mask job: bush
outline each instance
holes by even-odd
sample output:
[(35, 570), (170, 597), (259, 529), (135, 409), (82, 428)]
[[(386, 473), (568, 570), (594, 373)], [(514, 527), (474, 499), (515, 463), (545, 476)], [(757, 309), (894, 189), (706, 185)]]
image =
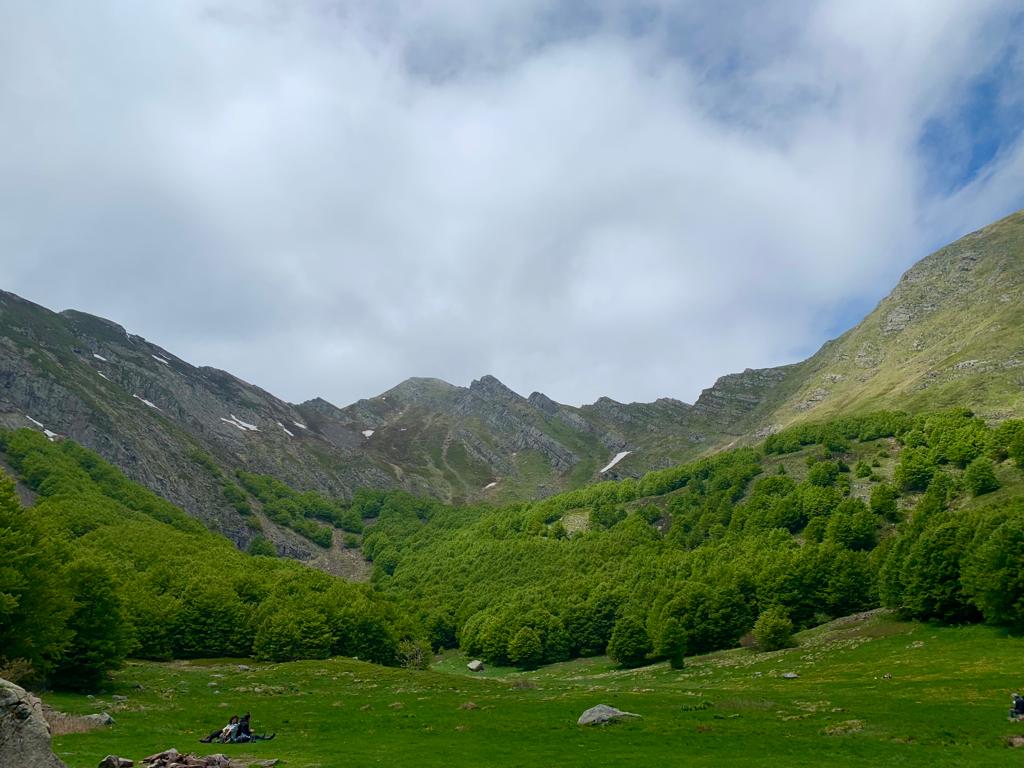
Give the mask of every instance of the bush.
[(752, 633), (756, 642), (757, 648), (764, 651), (773, 651), (791, 647), (795, 644), (792, 637), (794, 628), (786, 610), (779, 606), (773, 606), (762, 612), (755, 623)]
[(277, 551), (273, 543), (263, 536), (255, 536), (251, 541), (247, 550), (249, 554), (276, 557)]

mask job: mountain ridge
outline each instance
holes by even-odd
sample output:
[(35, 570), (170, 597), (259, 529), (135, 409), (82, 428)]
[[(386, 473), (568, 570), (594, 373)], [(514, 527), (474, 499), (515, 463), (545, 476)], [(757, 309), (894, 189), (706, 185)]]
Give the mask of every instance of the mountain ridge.
[[(754, 441), (792, 423), (879, 408), (972, 407), (991, 421), (1024, 412), (1024, 334), (1019, 307), (1024, 306), (1024, 212), (1018, 212), (940, 249), (908, 269), (893, 290), (862, 321), (799, 363), (722, 375), (691, 404), (667, 396), (650, 403), (620, 403), (606, 396), (581, 406), (564, 405), (537, 391), (524, 397), (487, 373), (464, 388), (433, 377), (411, 377), (378, 395), (339, 407), (320, 397), (293, 405), (223, 370), (194, 365), (108, 319), (75, 310), (56, 312), (0, 290), (0, 427), (33, 427), (73, 438), (121, 467), (125, 472), (245, 547), (254, 538), (252, 529), (224, 497), (222, 476), (232, 477), (237, 469), (273, 476), (297, 488), (348, 498), (359, 488), (403, 489), (449, 502), (502, 501), (542, 497), (602, 478), (632, 476), (669, 466), (736, 444)], [(261, 520), (279, 550), (314, 559), (319, 550), (298, 534)], [(621, 452), (629, 453), (604, 474), (599, 471)], [(197, 471), (198, 462), (217, 471)]]

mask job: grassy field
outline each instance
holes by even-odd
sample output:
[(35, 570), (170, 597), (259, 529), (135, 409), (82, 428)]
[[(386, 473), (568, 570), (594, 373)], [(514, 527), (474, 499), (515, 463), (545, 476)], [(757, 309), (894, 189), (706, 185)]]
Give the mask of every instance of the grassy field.
[[(290, 768), (366, 765), (413, 766), (778, 765), (791, 766), (900, 764), (910, 766), (998, 765), (1008, 760), (1007, 737), (1024, 733), (1024, 727), (1006, 721), (1009, 693), (1024, 686), (1020, 662), (1024, 641), (987, 627), (943, 628), (898, 622), (881, 614), (833, 623), (801, 634), (799, 648), (762, 655), (739, 649), (688, 660), (688, 668), (676, 672), (662, 664), (635, 670), (619, 670), (602, 658), (575, 661), (527, 673), (495, 668), (473, 677), (457, 654), (441, 658), (430, 672), (380, 668), (345, 658), (275, 665), (234, 661), (134, 663), (118, 674), (111, 689), (94, 698), (65, 694), (46, 695), (46, 702), (74, 714), (109, 710), (118, 721), (110, 728), (55, 738), (55, 751), (73, 768), (93, 768), (108, 752), (135, 758), (172, 746), (182, 751), (205, 748), (196, 739), (225, 723), (230, 713), (252, 711), (255, 729), (278, 732), (274, 741), (209, 747), (239, 758), (279, 758)], [(602, 728), (580, 729), (575, 720), (584, 709), (601, 702), (643, 715), (640, 719)], [(783, 679), (784, 672), (798, 672), (798, 679)]]

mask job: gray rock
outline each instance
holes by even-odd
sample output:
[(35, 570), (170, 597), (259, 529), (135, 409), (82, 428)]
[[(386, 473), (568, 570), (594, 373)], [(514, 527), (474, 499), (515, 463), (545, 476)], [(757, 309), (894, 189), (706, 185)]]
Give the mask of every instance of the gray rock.
[(84, 719), (98, 723), (102, 725), (113, 725), (116, 721), (109, 713), (105, 712), (93, 714), (84, 716)]
[(589, 725), (601, 725), (627, 718), (640, 717), (640, 715), (633, 713), (625, 712), (604, 704), (599, 704), (589, 709), (582, 713), (578, 720), (578, 725), (584, 726)]
[(44, 718), (40, 701), (20, 687), (0, 678), (0, 766), (23, 768), (66, 768), (65, 764), (52, 753), (49, 726)]
[(175, 748), (171, 748), (162, 752), (151, 755), (147, 757), (143, 758), (143, 763), (170, 762), (176, 760), (180, 757), (180, 753)]
[(251, 671), (251, 667), (245, 664), (238, 664), (237, 667), (238, 671), (243, 672), (247, 671)]
[(799, 678), (799, 674), (795, 672), (787, 672), (780, 676), (784, 679), (795, 679)]
[(475, 672), (479, 672), (484, 671), (485, 667), (482, 661), (478, 660), (472, 660), (467, 664), (467, 668), (471, 671)]
[(118, 695), (116, 694), (112, 696), (113, 701), (119, 702), (123, 702), (128, 701), (128, 697), (123, 695)]
[(132, 760), (113, 755), (108, 755), (100, 762), (98, 768), (133, 768), (134, 764)]

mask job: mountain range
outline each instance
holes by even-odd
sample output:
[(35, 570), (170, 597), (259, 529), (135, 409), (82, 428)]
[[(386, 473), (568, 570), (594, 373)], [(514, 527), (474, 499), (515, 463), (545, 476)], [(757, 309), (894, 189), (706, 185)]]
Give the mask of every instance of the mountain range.
[[(538, 391), (524, 397), (487, 375), (462, 388), (437, 379), (412, 378), (377, 396), (341, 408), (320, 398), (292, 405), (222, 370), (196, 366), (109, 320), (72, 310), (57, 313), (0, 290), (0, 427), (42, 429), (55, 440), (70, 438), (101, 454), (129, 475), (245, 547), (254, 533), (223, 493), (222, 478), (239, 470), (270, 475), (296, 488), (348, 499), (358, 488), (401, 489), (451, 502), (504, 501), (542, 497), (604, 478), (634, 476), (738, 444), (752, 442), (793, 423), (887, 408), (916, 409), (966, 405), (991, 422), (1024, 412), (1024, 212), (1019, 212), (963, 238), (916, 263), (866, 319), (801, 363), (722, 376), (691, 405), (668, 397), (649, 403), (620, 403), (605, 397), (581, 408), (560, 404)], [(313, 556), (317, 547), (295, 532), (264, 521), (264, 529), (281, 551), (303, 559)]]

